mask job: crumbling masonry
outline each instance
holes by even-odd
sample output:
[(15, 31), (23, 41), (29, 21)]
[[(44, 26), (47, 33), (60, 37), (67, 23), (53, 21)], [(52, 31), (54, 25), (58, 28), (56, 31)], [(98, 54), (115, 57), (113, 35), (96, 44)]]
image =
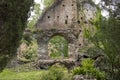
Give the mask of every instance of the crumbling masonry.
[[(82, 23), (85, 22), (83, 23), (87, 24), (87, 20), (88, 20), (92, 19), (94, 14), (88, 11), (95, 8), (92, 7), (87, 3), (84, 2), (84, 5), (81, 6), (84, 6), (84, 10), (82, 12), (80, 7), (83, 2), (82, 0), (56, 0), (55, 3), (44, 12), (36, 24), (36, 30), (38, 31), (37, 35), (38, 47), (38, 51), (39, 55), (38, 55), (40, 59), (45, 59), (49, 58), (48, 53), (48, 43), (50, 39), (54, 36), (59, 35), (64, 37), (68, 42), (68, 55), (73, 57), (74, 59), (78, 52), (79, 48), (83, 46), (84, 44), (83, 32), (83, 28)], [(85, 15), (90, 15), (86, 18), (84, 18), (85, 14), (83, 17), (83, 12), (87, 14)], [(86, 9), (86, 5), (90, 7), (88, 7)]]

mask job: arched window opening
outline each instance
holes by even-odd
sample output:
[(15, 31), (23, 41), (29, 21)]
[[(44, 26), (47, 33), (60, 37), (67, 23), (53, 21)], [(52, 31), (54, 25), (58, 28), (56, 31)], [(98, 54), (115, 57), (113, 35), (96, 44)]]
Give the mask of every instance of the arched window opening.
[(68, 57), (68, 43), (66, 39), (64, 37), (57, 35), (58, 36), (54, 36), (49, 40), (48, 47), (48, 55), (52, 58), (57, 58), (57, 59), (61, 58)]

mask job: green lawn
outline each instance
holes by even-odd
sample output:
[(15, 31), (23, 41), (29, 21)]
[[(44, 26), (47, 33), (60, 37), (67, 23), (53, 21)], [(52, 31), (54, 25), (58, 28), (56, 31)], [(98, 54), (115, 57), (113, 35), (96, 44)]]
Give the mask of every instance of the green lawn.
[(10, 70), (6, 69), (1, 73), (0, 74), (0, 80), (40, 80), (41, 74), (47, 72), (42, 70), (41, 71), (37, 71), (25, 72), (14, 72)]
[(59, 65), (55, 65), (51, 67), (47, 70), (40, 70), (33, 68), (35, 67), (30, 67), (30, 63), (24, 65), (22, 65), (15, 67), (7, 69), (9, 68), (7, 68), (3, 70), (4, 71), (0, 73), (0, 80), (71, 80), (71, 76), (72, 78), (71, 74), (69, 74), (67, 69), (64, 67)]

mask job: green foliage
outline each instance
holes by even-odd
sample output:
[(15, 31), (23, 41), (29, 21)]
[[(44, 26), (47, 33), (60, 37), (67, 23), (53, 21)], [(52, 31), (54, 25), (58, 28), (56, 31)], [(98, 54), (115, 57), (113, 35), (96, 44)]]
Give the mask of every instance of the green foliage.
[[(37, 71), (39, 70), (35, 68), (37, 67), (35, 67), (33, 62), (31, 62), (17, 66), (9, 68), (7, 69), (10, 70), (13, 72), (19, 72), (17, 73), (22, 72), (30, 72), (38, 70)], [(5, 70), (6, 70), (6, 69), (5, 68)], [(4, 72), (4, 71), (3, 70), (3, 72)]]
[(32, 41), (32, 42), (27, 48), (25, 52), (26, 54), (23, 56), (27, 59), (33, 59), (31, 58), (36, 57), (37, 51), (37, 45), (36, 41)]
[[(81, 53), (84, 53), (90, 56), (90, 57), (94, 57), (98, 55), (103, 55), (103, 51), (97, 47), (91, 42), (88, 42), (87, 45), (86, 45), (79, 49), (80, 54)], [(86, 40), (86, 42), (87, 42), (87, 41)]]
[(21, 68), (27, 67), (24, 65), (25, 66), (21, 65), (23, 66), (17, 67), (23, 70), (15, 69), (18, 71), (15, 71), (11, 69), (6, 69), (2, 71), (4, 72), (0, 73), (0, 80), (20, 80), (18, 79), (23, 80), (72, 80), (71, 77), (70, 73), (69, 75), (67, 69), (61, 66), (57, 66), (59, 65), (51, 67), (49, 70), (38, 70), (30, 71), (32, 70), (28, 71), (30, 70), (23, 72), (25, 71)]
[(35, 60), (35, 59), (37, 56), (37, 42), (33, 37), (35, 29), (35, 26), (34, 26), (39, 17), (41, 13), (40, 6), (40, 4), (35, 3), (34, 8), (35, 9), (31, 12), (36, 13), (30, 17), (30, 21), (29, 19), (27, 25), (27, 29), (31, 30), (30, 31), (28, 34), (24, 34), (23, 37), (23, 38), (21, 42), (21, 44), (26, 44), (27, 45), (26, 50), (21, 53), (18, 58), (19, 58), (20, 61), (27, 62)]
[(26, 44), (27, 45), (25, 50), (20, 52), (23, 52), (19, 54), (18, 57), (19, 60), (24, 62), (28, 62), (31, 61), (36, 60), (37, 56), (37, 52), (38, 46), (37, 45), (37, 41), (34, 39), (31, 40), (29, 44), (26, 40), (22, 39), (25, 41), (22, 41), (22, 44)]
[(48, 47), (49, 51), (49, 55), (53, 58), (55, 58), (55, 57), (57, 58), (60, 57), (58, 58), (63, 57), (67, 57), (68, 55), (68, 44), (66, 40), (67, 39), (63, 39), (65, 38), (61, 36), (54, 36), (54, 38), (53, 36), (49, 42), (49, 46)]
[(82, 66), (83, 67), (78, 67), (74, 68), (72, 72), (74, 76), (75, 75), (80, 75), (81, 74), (91, 76), (97, 79), (98, 80), (104, 80), (105, 78), (105, 74), (106, 73), (102, 72), (96, 68), (94, 66), (94, 61), (90, 59), (85, 59), (87, 60), (83, 60), (81, 64)]
[[(116, 18), (111, 14), (110, 13), (110, 17), (107, 19), (103, 17), (102, 16), (100, 13), (99, 11), (98, 14), (95, 20), (94, 19), (94, 23), (96, 30), (96, 31), (92, 37), (91, 34), (88, 33), (87, 35), (91, 42), (97, 47), (103, 51), (106, 57), (106, 62), (108, 62), (103, 64), (106, 65), (106, 73), (108, 74), (109, 78), (114, 79), (120, 79), (119, 75), (118, 75), (120, 71), (119, 62), (120, 64), (120, 58), (119, 60), (120, 54), (120, 35), (118, 35), (120, 32), (120, 20), (119, 20)], [(103, 69), (105, 69), (104, 66)]]
[[(108, 64), (107, 64), (109, 72), (109, 76), (113, 78), (113, 79), (117, 79), (119, 78), (120, 80), (120, 77), (119, 76), (115, 76), (120, 72), (120, 67), (118, 67), (118, 66), (120, 62), (120, 58), (119, 60), (120, 54), (120, 40), (119, 42), (120, 38), (120, 35), (118, 35), (120, 32), (120, 27), (119, 29), (120, 24), (120, 20), (118, 20), (111, 16), (108, 20), (101, 19), (101, 23), (98, 24), (100, 24), (98, 32), (97, 32), (93, 38), (93, 41), (94, 39), (96, 45), (103, 50), (107, 57), (107, 60)], [(96, 38), (98, 42), (95, 41), (95, 37)]]
[(15, 53), (19, 44), (19, 42), (22, 36), (23, 31), (26, 25), (26, 22), (28, 17), (28, 13), (30, 9), (30, 6), (34, 5), (33, 4), (33, 0), (3, 0), (1, 1), (0, 2), (0, 22), (1, 20), (0, 25), (1, 23), (0, 28), (0, 56), (4, 56), (3, 57), (0, 61), (0, 69), (1, 71), (6, 64), (7, 64), (7, 60), (8, 62), (11, 57), (12, 59), (12, 56), (15, 56)]
[(35, 13), (35, 14), (31, 16), (31, 20), (29, 20), (27, 25), (29, 29), (33, 32), (35, 29), (34, 30), (35, 26), (34, 26), (37, 21), (39, 18), (41, 14), (40, 4), (35, 3), (33, 13)]
[(54, 66), (49, 69), (49, 71), (41, 76), (41, 80), (71, 80), (71, 78), (69, 74), (68, 73), (67, 69), (63, 67), (56, 65), (58, 66)]
[(27, 45), (26, 46), (24, 51), (20, 51), (22, 52), (18, 55), (18, 58), (20, 61), (27, 62), (35, 60), (35, 59), (37, 56), (37, 42), (33, 37), (35, 29), (35, 26), (34, 26), (39, 17), (41, 13), (40, 6), (40, 4), (35, 3), (34, 6), (34, 10), (32, 12), (36, 14), (32, 15), (31, 14), (30, 21), (28, 18), (27, 28), (26, 29), (30, 31), (28, 32), (24, 32), (26, 33), (22, 36), (21, 45), (23, 44)]
[(54, 2), (56, 0), (43, 0), (43, 4), (44, 4), (46, 8), (51, 6)]

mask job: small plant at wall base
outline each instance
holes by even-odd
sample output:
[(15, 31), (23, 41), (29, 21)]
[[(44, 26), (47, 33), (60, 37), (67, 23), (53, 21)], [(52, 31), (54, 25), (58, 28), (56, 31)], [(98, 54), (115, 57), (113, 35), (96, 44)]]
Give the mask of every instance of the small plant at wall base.
[(96, 78), (98, 80), (105, 80), (106, 76), (105, 77), (105, 73), (94, 67), (94, 60), (88, 59), (84, 59), (86, 60), (83, 60), (81, 64), (82, 66), (81, 67), (77, 67), (72, 70), (73, 75), (82, 75), (80, 74), (85, 75), (86, 75)]

